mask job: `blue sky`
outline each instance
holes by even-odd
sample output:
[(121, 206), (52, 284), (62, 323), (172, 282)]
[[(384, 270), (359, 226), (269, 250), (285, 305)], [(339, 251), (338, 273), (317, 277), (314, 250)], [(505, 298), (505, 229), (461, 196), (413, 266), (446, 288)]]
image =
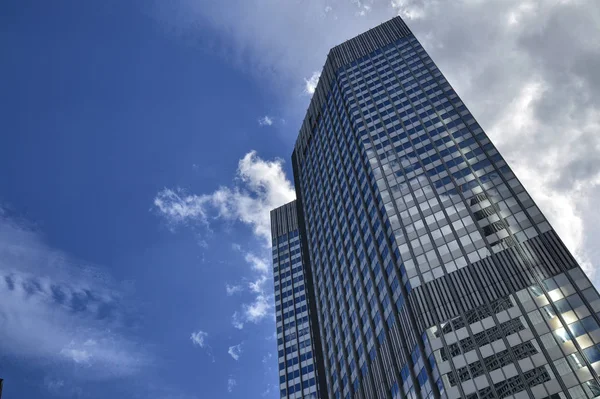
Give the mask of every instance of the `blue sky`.
[(565, 2), (510, 1), (486, 2), (463, 0), (447, 5), (425, 0), (317, 0), (284, 2), (275, 0), (67, 1), (42, 2), (7, 0), (0, 5), (0, 171), (0, 378), (5, 378), (5, 398), (154, 398), (165, 399), (278, 397), (276, 348), (271, 286), (268, 211), (294, 198), (289, 160), (298, 129), (329, 48), (399, 13), (404, 17), (522, 179), (536, 201), (593, 278), (599, 258), (600, 218), (592, 206), (600, 196), (600, 103), (600, 87), (595, 66), (600, 66), (600, 47), (585, 38), (595, 37), (600, 16), (593, 0)]

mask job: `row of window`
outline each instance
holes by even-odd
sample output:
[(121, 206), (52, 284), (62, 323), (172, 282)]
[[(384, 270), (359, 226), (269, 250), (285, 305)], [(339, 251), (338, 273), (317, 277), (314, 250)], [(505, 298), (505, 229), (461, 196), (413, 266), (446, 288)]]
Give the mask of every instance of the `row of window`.
[(299, 355), (292, 356), (289, 358), (284, 362), (280, 361), (279, 366), (279, 370), (284, 370), (282, 369), (293, 367), (293, 366), (305, 361), (313, 358), (311, 350), (307, 352)]
[[(311, 389), (309, 388), (315, 386), (316, 382), (314, 377), (310, 379), (301, 383), (297, 383), (296, 385), (288, 387), (287, 389), (282, 389), (280, 393), (282, 398), (286, 397), (286, 396), (294, 394), (296, 392), (302, 392), (303, 389)], [(313, 392), (314, 392), (314, 390), (310, 390), (304, 393), (308, 394), (307, 395)]]
[(288, 242), (289, 241), (291, 241), (299, 236), (299, 232), (298, 230), (294, 230), (285, 234), (284, 234), (272, 239), (272, 244), (273, 248), (277, 247), (278, 244), (284, 244)]

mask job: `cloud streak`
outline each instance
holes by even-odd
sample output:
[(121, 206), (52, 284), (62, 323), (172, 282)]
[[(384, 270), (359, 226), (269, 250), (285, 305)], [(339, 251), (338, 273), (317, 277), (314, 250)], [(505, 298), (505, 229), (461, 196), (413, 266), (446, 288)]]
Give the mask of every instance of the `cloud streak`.
[(226, 284), (226, 292), (228, 296), (231, 296), (241, 292), (243, 289), (243, 287), (239, 285), (232, 285)]
[(37, 364), (40, 360), (55, 362), (57, 370), (77, 367), (77, 376), (86, 379), (102, 379), (132, 375), (152, 363), (151, 357), (140, 345), (126, 336), (124, 326), (129, 317), (125, 296), (114, 282), (97, 268), (90, 266), (46, 245), (40, 233), (24, 221), (9, 216), (7, 211), (0, 211), (0, 316), (2, 326), (0, 333), (0, 351), (7, 356), (27, 360)]
[(192, 332), (190, 336), (190, 340), (192, 341), (193, 346), (196, 346), (204, 350), (206, 354), (210, 357), (213, 363), (216, 361), (216, 360), (213, 354), (212, 347), (208, 344), (207, 340), (209, 335), (206, 331), (199, 330), (198, 331)]
[(315, 92), (320, 76), (321, 73), (317, 71), (318, 72), (313, 72), (313, 73), (310, 78), (306, 79), (306, 77), (304, 80), (305, 82), (304, 93), (307, 94), (311, 95)]
[(274, 123), (273, 118), (267, 115), (264, 116), (258, 119), (258, 122), (259, 126), (272, 126)]
[(229, 377), (227, 383), (227, 390), (229, 393), (233, 392), (233, 389), (237, 386), (237, 382), (233, 377)]
[(244, 328), (244, 323), (243, 318), (238, 311), (235, 311), (232, 316), (232, 324), (236, 329), (240, 330)]
[(193, 345), (198, 346), (201, 348), (205, 348), (207, 346), (206, 341), (207, 336), (208, 338), (208, 333), (200, 330), (192, 333), (190, 337), (191, 341), (192, 341)]
[(228, 347), (228, 354), (236, 361), (238, 361), (242, 353), (242, 345), (240, 342), (240, 344)]

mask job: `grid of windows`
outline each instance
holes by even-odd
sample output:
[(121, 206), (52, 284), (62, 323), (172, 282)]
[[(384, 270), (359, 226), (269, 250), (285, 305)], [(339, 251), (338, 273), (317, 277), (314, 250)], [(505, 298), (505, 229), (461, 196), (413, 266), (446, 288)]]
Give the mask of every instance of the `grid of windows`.
[(600, 354), (597, 341), (600, 304), (599, 296), (507, 164), (415, 37), (398, 17), (331, 50), (292, 157), (300, 217), (299, 230), (305, 239), (304, 260), (315, 284), (307, 288), (313, 296), (327, 384), (320, 389), (332, 398), (525, 397), (594, 397), (599, 380)]
[[(584, 392), (583, 397), (595, 398), (599, 391), (595, 375), (600, 367), (600, 358), (597, 354), (597, 346), (600, 341), (600, 326), (589, 310), (600, 309), (600, 297), (579, 268), (575, 268), (544, 280), (539, 284), (532, 285), (501, 299), (512, 305), (500, 307), (489, 306), (483, 313), (487, 317), (474, 319), (451, 329), (433, 327), (428, 330), (433, 352), (442, 374), (443, 381), (453, 387), (462, 383), (466, 395), (473, 395), (476, 391), (481, 398), (493, 395), (487, 381), (480, 377), (487, 371), (495, 386), (505, 381), (512, 381), (519, 386), (526, 386), (512, 379), (515, 375), (529, 372), (535, 367), (543, 367), (550, 379), (535, 379), (536, 383), (526, 381), (534, 397), (541, 398), (565, 391), (574, 392)], [(449, 390), (449, 397), (459, 397), (459, 389), (453, 388)], [(474, 333), (474, 339), (467, 331), (468, 326)], [(507, 385), (502, 384), (502, 391), (508, 390)], [(454, 325), (453, 319), (447, 324)], [(501, 329), (504, 333), (498, 334)]]
[(320, 398), (316, 378), (317, 371), (314, 357), (313, 338), (311, 331), (311, 323), (308, 313), (308, 301), (306, 289), (305, 271), (302, 260), (301, 242), (294, 212), (296, 204), (292, 202), (272, 211), (271, 216), (273, 228), (272, 250), (278, 351), (280, 394), (282, 399), (308, 398), (313, 399)]

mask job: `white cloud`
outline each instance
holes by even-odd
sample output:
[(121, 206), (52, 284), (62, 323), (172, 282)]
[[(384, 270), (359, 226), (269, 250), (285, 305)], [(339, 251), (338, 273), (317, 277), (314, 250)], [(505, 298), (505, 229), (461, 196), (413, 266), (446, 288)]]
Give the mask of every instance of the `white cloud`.
[(264, 284), (267, 282), (269, 275), (265, 274), (261, 274), (256, 280), (249, 283), (248, 286), (251, 292), (258, 293), (260, 293), (264, 292)]
[[(272, 282), (272, 274), (269, 267), (269, 263), (265, 258), (257, 256), (255, 254), (247, 252), (245, 255), (245, 261), (249, 264), (255, 276), (253, 280), (248, 282), (247, 289), (256, 296), (251, 302), (242, 305), (241, 313), (237, 311), (232, 315), (232, 325), (238, 329), (242, 329), (245, 322), (258, 323), (273, 312), (273, 296), (271, 286), (268, 282)], [(233, 293), (233, 291), (242, 290), (242, 286), (236, 286), (235, 290), (231, 288), (227, 289), (228, 294)]]
[(162, 213), (172, 222), (176, 223), (183, 222), (193, 218), (207, 223), (206, 215), (204, 208), (211, 198), (207, 197), (185, 196), (183, 190), (177, 190), (163, 189), (154, 200), (154, 204), (158, 209)]
[(312, 95), (315, 91), (319, 80), (321, 72), (317, 71), (315, 71), (311, 76), (311, 77), (307, 79), (305, 77), (304, 81), (305, 81), (304, 93)]
[(393, 8), (397, 10), (398, 14), (407, 21), (420, 19), (426, 17), (426, 8), (429, 2), (425, 1), (421, 2), (413, 0), (391, 0), (391, 4)]
[(236, 294), (242, 291), (243, 290), (242, 286), (238, 285), (232, 285), (226, 284), (226, 292), (228, 296), (231, 296)]
[(227, 389), (230, 394), (233, 390), (236, 385), (237, 387), (237, 383), (235, 379), (231, 377), (229, 377), (227, 383)]
[(211, 346), (207, 343), (208, 333), (201, 330), (191, 333), (190, 338), (194, 346), (197, 346), (205, 350), (206, 354), (211, 358), (213, 363), (216, 361), (214, 355), (213, 355)]
[(77, 377), (85, 379), (104, 379), (135, 374), (152, 362), (150, 355), (135, 342), (127, 338), (123, 320), (131, 316), (124, 311), (130, 306), (129, 301), (107, 274), (45, 244), (40, 233), (29, 226), (26, 222), (8, 217), (8, 213), (0, 210), (0, 312), (2, 327), (0, 331), (0, 351), (5, 356), (33, 362), (46, 361), (53, 362), (59, 371), (61, 367), (77, 366), (78, 370)]
[(270, 263), (266, 258), (270, 253), (270, 251), (264, 251), (264, 255), (260, 257), (252, 253), (246, 252), (245, 259), (255, 273), (255, 279), (248, 283), (248, 289), (256, 295), (253, 301), (242, 306), (244, 320), (254, 323), (258, 323), (273, 312), (273, 305), (274, 297), (273, 297), (271, 285), (267, 285), (268, 282), (272, 282), (272, 273), (269, 267)]
[(232, 324), (234, 327), (235, 328), (240, 330), (243, 329), (244, 325), (243, 319), (238, 311), (235, 311), (232, 316)]
[(251, 253), (247, 253), (245, 257), (246, 262), (247, 262), (251, 265), (252, 269), (257, 271), (263, 274), (266, 274), (269, 270), (269, 262), (265, 259), (263, 259)]
[(65, 387), (65, 381), (61, 379), (57, 379), (49, 377), (45, 377), (44, 380), (44, 385), (48, 391), (49, 391), (54, 394), (59, 394), (61, 390)]
[(240, 344), (228, 347), (228, 353), (233, 359), (237, 361), (240, 357), (242, 353), (242, 346), (241, 342)]
[(155, 208), (168, 222), (176, 224), (180, 223), (197, 222), (203, 225), (209, 225), (209, 220), (238, 221), (248, 225), (253, 229), (254, 234), (264, 240), (266, 246), (270, 246), (271, 241), (270, 230), (270, 210), (291, 201), (295, 198), (295, 192), (282, 169), (283, 160), (266, 161), (257, 156), (256, 151), (250, 151), (238, 162), (237, 179), (231, 187), (224, 186), (211, 193), (198, 195), (188, 194), (183, 189), (165, 189), (158, 193), (154, 201)]
[(207, 345), (206, 340), (209, 334), (201, 330), (200, 330), (196, 332), (192, 332), (190, 338), (193, 343), (193, 345), (199, 346), (201, 348), (205, 348)]
[(83, 363), (88, 364), (91, 358), (91, 354), (86, 350), (82, 349), (68, 348), (63, 348), (60, 352), (60, 354), (70, 359), (74, 362), (78, 364), (82, 364)]
[(266, 295), (261, 293), (262, 294), (257, 295), (252, 303), (243, 305), (245, 316), (247, 320), (256, 323), (264, 319), (271, 312), (273, 307), (272, 302), (273, 299)]
[(258, 119), (258, 124), (261, 126), (272, 126), (274, 122), (273, 118), (267, 115), (264, 116)]
[(366, 4), (361, 4), (360, 1), (356, 1), (357, 5), (358, 5), (359, 9), (356, 13), (357, 16), (363, 17), (367, 15), (372, 9), (370, 5)]

